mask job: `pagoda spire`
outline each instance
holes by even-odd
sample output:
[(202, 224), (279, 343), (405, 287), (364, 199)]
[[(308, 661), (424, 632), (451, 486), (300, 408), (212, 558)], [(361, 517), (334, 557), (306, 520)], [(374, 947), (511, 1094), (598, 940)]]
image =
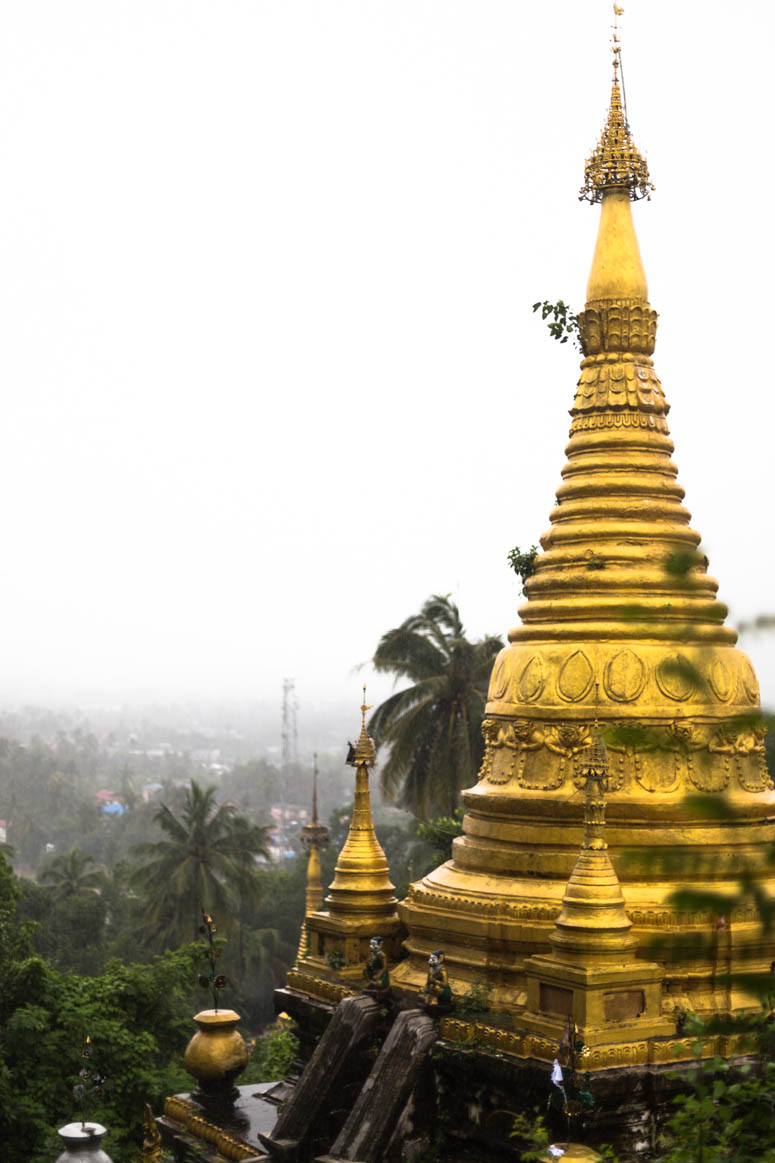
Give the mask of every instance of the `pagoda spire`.
[(623, 10), (614, 4), (615, 17), (612, 40), (613, 64), (613, 78), (609, 112), (599, 141), (586, 163), (584, 181), (578, 197), (593, 203), (601, 201), (608, 190), (625, 190), (631, 200), (649, 198), (654, 188), (645, 159), (634, 144), (627, 116), (626, 103), (622, 96), (623, 78), (620, 85), (619, 75), (621, 68), (621, 47), (619, 38), (618, 19)]
[(360, 735), (355, 745), (350, 745), (346, 763), (356, 769), (353, 811), (347, 838), (337, 860), (334, 880), (330, 886), (326, 904), (331, 915), (367, 915), (376, 918), (393, 916), (397, 904), (385, 854), (376, 836), (371, 811), (369, 783), (369, 769), (376, 765), (376, 749), (366, 730), (366, 713), (371, 707), (365, 703), (366, 689), (364, 685), (361, 709), (362, 719)]
[[(539, 1015), (551, 1003), (567, 1014), (564, 977), (595, 972), (600, 989), (614, 970), (642, 971), (651, 940), (675, 921), (670, 899), (677, 883), (652, 874), (655, 853), (675, 846), (687, 854), (681, 876), (689, 886), (721, 885), (754, 846), (772, 842), (774, 793), (767, 769), (756, 674), (737, 642), (684, 501), (667, 421), (669, 408), (653, 363), (657, 326), (633, 222), (632, 202), (647, 197), (654, 187), (629, 125), (617, 26), (610, 104), (602, 135), (586, 166), (582, 196), (600, 207), (599, 228), (579, 330), (583, 354), (559, 488), (508, 644), (495, 660), (482, 727), (486, 746), (476, 785), (460, 793), (467, 810), (450, 858), (411, 887), (399, 910), (408, 931), (406, 960), (390, 978), (398, 984), (423, 987), (426, 951), (441, 946), (452, 982), (488, 981), (497, 1004), (518, 1013), (531, 953), (540, 960), (528, 1006)], [(590, 745), (593, 719), (599, 715), (610, 755), (606, 800), (610, 822), (605, 836), (594, 834), (602, 804), (599, 779), (591, 778), (582, 801), (578, 762)], [(728, 1004), (710, 955), (693, 965), (692, 1009), (711, 1012)], [(736, 964), (754, 969), (773, 960), (775, 943), (735, 925), (733, 931)], [(710, 826), (693, 805), (695, 793), (726, 794), (745, 815)], [(703, 417), (708, 409), (700, 381), (683, 388), (682, 408)], [(679, 957), (665, 957), (666, 994), (679, 992), (687, 973)], [(502, 448), (501, 480), (509, 481), (519, 457), (519, 443)], [(697, 914), (676, 921), (681, 935), (697, 935), (705, 921)], [(717, 473), (723, 472), (723, 439), (706, 449)], [(713, 372), (710, 359), (697, 354), (697, 377)], [(762, 863), (761, 884), (769, 893), (775, 881)], [(586, 841), (579, 855), (583, 811)], [(692, 862), (701, 850), (707, 863)]]
[(393, 884), (390, 880), (388, 862), (375, 832), (370, 803), (369, 770), (376, 765), (376, 749), (366, 730), (366, 713), (370, 708), (366, 703), (364, 685), (361, 731), (356, 743), (349, 745), (346, 763), (356, 769), (353, 810), (347, 837), (337, 859), (334, 878), (324, 902), (306, 916), (307, 946), (298, 959), (299, 969), (361, 983), (372, 937), (379, 936), (383, 941), (386, 954), (393, 961), (401, 954), (401, 930)]
[(621, 48), (614, 28), (614, 75), (608, 117), (600, 140), (586, 164), (581, 197), (601, 205), (599, 228), (587, 288), (586, 307), (578, 316), (584, 358), (571, 414), (570, 442), (549, 530), (540, 540), (545, 552), (536, 559), (534, 572), (523, 589), (529, 601), (518, 610), (523, 624), (510, 632), (510, 642), (546, 639), (566, 642), (588, 640), (735, 644), (736, 632), (723, 624), (728, 608), (716, 599), (717, 582), (706, 573), (708, 561), (699, 551), (700, 537), (689, 525), (691, 515), (684, 506), (667, 423), (669, 407), (650, 357), (655, 349), (657, 317), (648, 300), (648, 287), (632, 216), (631, 202), (648, 196), (652, 188), (646, 163), (632, 141), (620, 80)]
[(597, 301), (625, 299), (648, 304), (647, 284), (631, 213), (630, 202), (649, 196), (653, 189), (647, 165), (632, 139), (619, 77), (621, 66), (621, 49), (618, 32), (618, 17), (622, 11), (614, 4), (615, 18), (612, 44), (614, 67), (609, 113), (599, 141), (586, 163), (580, 198), (591, 203), (602, 203), (599, 232), (587, 289), (587, 306)]
[(317, 752), (313, 754), (312, 822), (303, 827), (299, 837), (301, 842), (308, 852), (308, 859), (305, 904), (305, 916), (301, 926), (300, 939), (297, 954), (297, 963), (307, 955), (309, 948), (309, 942), (307, 926), (307, 917), (321, 908), (323, 900), (322, 878), (320, 849), (327, 846), (329, 842), (329, 829), (318, 822), (317, 784), (318, 780)]

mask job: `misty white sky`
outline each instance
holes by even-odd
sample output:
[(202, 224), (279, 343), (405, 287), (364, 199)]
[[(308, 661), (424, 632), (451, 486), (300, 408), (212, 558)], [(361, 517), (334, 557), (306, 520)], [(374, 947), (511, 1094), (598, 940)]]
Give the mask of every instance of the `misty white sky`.
[[(600, 132), (609, 96), (611, 4), (604, 0), (522, 4), (512, 0), (248, 0), (16, 0), (0, 4), (0, 329), (3, 661), (0, 696), (4, 701), (278, 697), (283, 675), (295, 676), (300, 706), (361, 693), (352, 667), (370, 656), (381, 633), (415, 610), (429, 593), (453, 591), (471, 633), (505, 633), (516, 620), (517, 585), (504, 560), (510, 547), (531, 545), (545, 531), (564, 457), (578, 356), (553, 344), (529, 306), (545, 296), (582, 304), (599, 211), (577, 201), (584, 160)], [(772, 5), (626, 0), (622, 40), (630, 120), (658, 191), (634, 210), (654, 308), (661, 313), (655, 362), (668, 397), (681, 483), (734, 620), (773, 608), (773, 376), (768, 342), (772, 315)], [(770, 704), (775, 703), (775, 641), (745, 639)]]

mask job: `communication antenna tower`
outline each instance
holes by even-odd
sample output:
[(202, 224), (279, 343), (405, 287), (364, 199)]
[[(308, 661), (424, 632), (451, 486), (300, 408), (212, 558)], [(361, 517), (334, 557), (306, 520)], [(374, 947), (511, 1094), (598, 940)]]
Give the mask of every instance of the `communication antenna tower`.
[(288, 783), (297, 765), (298, 753), (297, 720), (297, 704), (295, 696), (295, 685), (293, 679), (285, 678), (283, 682), (281, 745), (282, 791), (281, 795), (282, 823), (284, 828), (285, 822), (285, 794)]

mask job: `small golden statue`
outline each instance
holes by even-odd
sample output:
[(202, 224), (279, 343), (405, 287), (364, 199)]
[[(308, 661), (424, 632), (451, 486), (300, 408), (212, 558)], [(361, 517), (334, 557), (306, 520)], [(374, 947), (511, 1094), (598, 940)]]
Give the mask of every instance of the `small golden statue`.
[(159, 1163), (162, 1151), (162, 1144), (160, 1134), (150, 1105), (145, 1104), (143, 1120), (143, 1143), (138, 1157), (139, 1163)]
[(387, 958), (382, 946), (382, 936), (373, 936), (370, 941), (369, 948), (369, 954), (365, 964), (363, 972), (369, 983), (364, 990), (379, 1000), (383, 998), (389, 993), (390, 983)]
[(426, 1009), (434, 1013), (447, 1013), (452, 1007), (452, 993), (449, 985), (447, 972), (444, 963), (444, 952), (436, 949), (430, 956), (428, 963), (428, 972), (425, 986), (423, 992), (427, 995)]

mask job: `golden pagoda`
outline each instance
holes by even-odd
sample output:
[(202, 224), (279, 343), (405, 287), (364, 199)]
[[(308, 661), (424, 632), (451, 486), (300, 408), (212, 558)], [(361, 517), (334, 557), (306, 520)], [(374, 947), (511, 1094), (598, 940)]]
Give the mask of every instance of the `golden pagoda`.
[(301, 925), (300, 938), (296, 959), (297, 963), (306, 956), (309, 944), (307, 928), (307, 916), (321, 908), (323, 901), (322, 874), (321, 868), (320, 849), (329, 845), (329, 832), (327, 827), (319, 823), (318, 816), (317, 782), (318, 778), (317, 752), (313, 756), (313, 789), (311, 822), (303, 827), (299, 837), (302, 845), (308, 852), (308, 858), (305, 901), (305, 915)]
[[(752, 999), (715, 983), (725, 970), (765, 972), (775, 956), (773, 938), (763, 939), (754, 905), (734, 911), (725, 927), (710, 913), (681, 914), (669, 899), (679, 884), (735, 892), (739, 871), (752, 868), (766, 890), (775, 890), (775, 881), (764, 857), (775, 836), (775, 794), (766, 768), (757, 679), (731, 628), (683, 499), (667, 424), (668, 405), (652, 362), (658, 314), (651, 308), (630, 205), (653, 190), (645, 160), (633, 143), (619, 79), (620, 55), (616, 33), (610, 110), (599, 142), (586, 165), (581, 197), (602, 207), (584, 310), (578, 316), (583, 356), (560, 486), (515, 628), (493, 668), (483, 729), (486, 749), (477, 784), (462, 794), (467, 813), (451, 859), (412, 886), (399, 911), (409, 931), (406, 960), (392, 975), (394, 982), (420, 988), (429, 952), (442, 947), (454, 990), (474, 982), (490, 984), (493, 1006), (519, 1013), (527, 1004), (527, 960), (561, 948), (563, 898), (583, 839), (585, 782), (579, 775), (579, 758), (592, 741), (596, 714), (608, 746), (608, 841), (611, 867), (617, 870), (637, 952), (645, 958), (654, 938), (698, 936), (707, 948), (689, 961), (665, 954), (662, 1006), (706, 1012), (747, 1009)], [(728, 819), (712, 819), (696, 805), (698, 793), (724, 797), (734, 811)], [(678, 875), (660, 856), (666, 849), (680, 858)]]
[(355, 745), (351, 744), (346, 762), (356, 770), (353, 810), (347, 838), (337, 860), (334, 876), (324, 906), (308, 914), (306, 924), (308, 944), (305, 954), (297, 959), (299, 968), (320, 973), (335, 972), (338, 978), (360, 980), (372, 936), (381, 936), (389, 959), (400, 954), (400, 925), (394, 888), (390, 880), (387, 860), (375, 833), (370, 804), (369, 771), (376, 763), (376, 749), (366, 730), (366, 713), (370, 708), (365, 702), (360, 707), (362, 720), (360, 735)]

